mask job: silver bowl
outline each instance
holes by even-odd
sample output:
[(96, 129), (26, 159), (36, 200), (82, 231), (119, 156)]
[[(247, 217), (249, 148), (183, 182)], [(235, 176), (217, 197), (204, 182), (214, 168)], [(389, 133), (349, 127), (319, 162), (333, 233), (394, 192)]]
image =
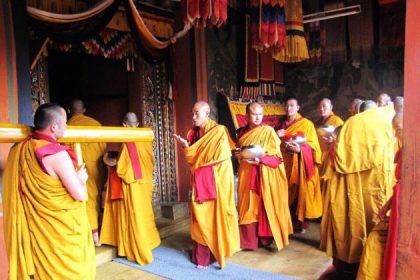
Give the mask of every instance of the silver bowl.
[(306, 143), (306, 137), (296, 136), (298, 137), (293, 138), (293, 141), (298, 144), (302, 144)]
[(329, 126), (323, 126), (318, 128), (317, 131), (318, 135), (321, 136), (329, 136), (333, 134), (335, 130), (335, 127), (331, 125), (327, 125)]
[(264, 149), (259, 145), (248, 145), (250, 146), (245, 146), (241, 147), (241, 153), (240, 151), (241, 158), (248, 159), (258, 158), (264, 155), (265, 153)]

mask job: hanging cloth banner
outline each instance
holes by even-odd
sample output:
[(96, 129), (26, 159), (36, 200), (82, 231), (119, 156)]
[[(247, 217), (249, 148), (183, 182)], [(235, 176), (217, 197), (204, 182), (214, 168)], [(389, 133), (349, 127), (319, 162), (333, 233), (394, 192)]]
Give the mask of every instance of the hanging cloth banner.
[(249, 0), (250, 22), (250, 29), (252, 36), (252, 46), (259, 51), (270, 49), (270, 51), (277, 49), (283, 49), (286, 45), (285, 12), (284, 8), (285, 4), (285, 0)]
[[(283, 105), (277, 104), (259, 104), (263, 107), (264, 113), (263, 125), (264, 124), (274, 127), (278, 125), (279, 121), (282, 116), (286, 115), (286, 111)], [(236, 129), (247, 125), (246, 107), (248, 103), (233, 101), (227, 98), (229, 108), (235, 128)]]
[(255, 48), (252, 47), (253, 42), (251, 38), (252, 38), (252, 34), (250, 21), (250, 17), (246, 16), (245, 22), (246, 30), (246, 44), (245, 49), (246, 47), (245, 54), (245, 82), (258, 82), (259, 80), (259, 57), (258, 53)]
[(282, 49), (275, 53), (273, 57), (277, 60), (281, 62), (290, 63), (300, 62), (305, 60), (309, 58), (308, 48), (307, 47), (304, 32), (303, 19), (302, 0), (286, 0), (285, 6), (286, 22), (286, 34), (287, 38), (286, 47)]
[(215, 26), (219, 28), (226, 22), (228, 16), (227, 11), (228, 5), (227, 0), (185, 0), (184, 4), (185, 14), (185, 21), (197, 27)]
[(266, 50), (259, 52), (252, 46), (253, 41), (252, 41), (250, 17), (248, 15), (246, 18), (246, 30), (245, 71), (245, 83), (254, 83), (262, 81), (266, 82), (270, 82), (283, 83), (282, 64), (272, 59), (272, 51)]

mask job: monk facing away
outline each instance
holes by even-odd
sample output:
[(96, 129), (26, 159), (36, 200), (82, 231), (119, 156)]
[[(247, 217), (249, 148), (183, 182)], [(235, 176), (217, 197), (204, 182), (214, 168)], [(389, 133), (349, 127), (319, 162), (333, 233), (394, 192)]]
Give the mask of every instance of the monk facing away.
[(321, 162), (321, 152), (314, 124), (309, 120), (301, 116), (298, 112), (300, 107), (296, 98), (291, 97), (286, 100), (286, 105), (287, 115), (281, 119), (276, 129), (278, 136), (282, 139), (281, 148), (289, 186), (289, 204), (294, 224), (295, 230), (302, 233), (306, 230), (309, 225), (308, 219), (312, 219), (319, 218), (322, 213), (322, 198), (321, 194), (318, 170), (318, 166)]
[[(396, 183), (393, 188), (393, 195), (382, 207), (379, 213), (380, 222), (376, 224), (370, 233), (364, 247), (357, 276), (357, 280), (365, 280), (363, 279), (375, 280), (384, 279), (388, 280), (395, 279), (396, 275), (397, 242), (398, 236), (399, 214), (399, 202), (402, 156), (402, 145), (395, 155), (394, 162), (396, 164), (395, 171), (395, 175)], [(393, 126), (399, 141), (402, 142), (403, 116), (402, 110), (393, 117)], [(391, 211), (389, 216), (386, 215), (390, 209)]]
[(378, 213), (380, 209), (390, 196), (392, 191), (393, 175), (394, 139), (391, 121), (394, 114), (393, 106), (378, 107), (374, 101), (367, 100), (360, 107), (360, 113), (349, 118), (344, 124), (337, 138), (333, 161), (334, 171), (328, 184), (325, 194), (325, 203), (321, 227), (321, 249), (325, 250), (328, 256), (333, 256), (333, 266), (329, 271), (339, 273), (354, 273), (361, 259), (363, 248), (369, 234), (379, 221)]
[(11, 149), (3, 176), (4, 232), (9, 265), (9, 279), (95, 279), (96, 268), (94, 247), (86, 210), (87, 193), (86, 188), (87, 173), (84, 166), (76, 170), (77, 160), (74, 151), (69, 147), (57, 143), (58, 139), (62, 137), (66, 128), (66, 114), (64, 109), (57, 105), (50, 103), (39, 106), (34, 117), (34, 131), (32, 135)]
[[(86, 168), (89, 176), (87, 183), (88, 198), (87, 205), (87, 211), (90, 225), (92, 230), (94, 242), (96, 246), (100, 246), (98, 234), (99, 199), (100, 190), (104, 180), (104, 168), (102, 162), (102, 157), (105, 152), (106, 147), (106, 143), (81, 143), (82, 158), (86, 164)], [(80, 126), (102, 126), (99, 122), (92, 118), (85, 115), (86, 109), (82, 100), (76, 99), (71, 102), (69, 110), (71, 117), (68, 121), (67, 125)]]
[(175, 140), (181, 145), (193, 176), (192, 183), (191, 212), (191, 236), (193, 243), (192, 261), (197, 264), (197, 268), (207, 268), (215, 259), (222, 269), (225, 265), (225, 257), (233, 255), (239, 248), (239, 230), (234, 197), (234, 178), (231, 157), (231, 151), (235, 146), (229, 136), (226, 128), (209, 118), (210, 108), (206, 102), (200, 101), (193, 106), (192, 113), (193, 128), (189, 131), (186, 139), (174, 133)]
[(272, 127), (266, 125), (262, 125), (263, 117), (263, 107), (257, 103), (249, 103), (246, 108), (248, 123), (245, 127), (238, 129), (238, 147), (243, 147), (253, 145), (259, 145), (265, 150), (264, 156), (249, 159), (241, 158), (240, 153), (236, 154), (239, 161), (240, 159), (238, 190), (238, 204), (240, 231), (240, 244), (242, 249), (257, 249), (259, 245), (264, 247), (270, 245), (274, 239), (278, 250), (289, 244), (289, 236), (293, 231), (288, 202), (288, 185), (280, 148), (280, 140)]
[[(160, 237), (156, 227), (152, 205), (154, 159), (152, 142), (123, 143), (118, 159), (105, 158), (105, 162), (109, 165), (109, 172), (104, 205), (104, 213), (101, 230), (100, 241), (103, 244), (108, 244), (118, 247), (118, 256), (126, 256), (128, 260), (144, 265), (153, 262), (152, 250), (160, 244)], [(128, 112), (125, 116), (123, 122), (123, 126), (128, 127), (137, 127), (139, 124), (136, 114), (132, 112)]]

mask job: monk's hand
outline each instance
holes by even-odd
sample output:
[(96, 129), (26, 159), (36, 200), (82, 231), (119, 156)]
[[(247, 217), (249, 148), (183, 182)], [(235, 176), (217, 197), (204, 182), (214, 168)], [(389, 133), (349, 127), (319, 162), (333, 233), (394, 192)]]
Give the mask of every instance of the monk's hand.
[(324, 136), (322, 138), (326, 144), (330, 145), (331, 144), (337, 139), (334, 138), (336, 138), (334, 134), (326, 136)]
[(246, 162), (252, 165), (259, 165), (260, 161), (260, 159), (258, 158), (255, 158), (251, 159), (244, 159)]
[(79, 179), (80, 179), (85, 185), (88, 178), (88, 175), (85, 164), (84, 162), (77, 170), (76, 172)]
[(238, 161), (240, 161), (242, 159), (241, 156), (240, 151), (241, 153), (240, 149), (236, 149), (232, 151), (233, 154)]
[(300, 153), (301, 149), (300, 150), (300, 145), (297, 143), (293, 141), (288, 141), (290, 142), (286, 142), (286, 148), (290, 151), (296, 153)]
[(116, 166), (117, 162), (118, 161), (114, 158), (109, 157), (109, 153), (108, 152), (104, 154), (103, 159), (103, 160), (106, 165), (111, 167)]
[(286, 131), (285, 129), (281, 129), (276, 131), (277, 134), (280, 138), (284, 136)]
[(379, 215), (380, 220), (384, 221), (388, 219), (388, 217), (386, 215), (389, 210), (391, 206), (391, 199), (387, 201), (379, 211), (378, 215)]
[(184, 148), (188, 148), (189, 146), (188, 141), (180, 136), (181, 135), (175, 134), (173, 134), (175, 140)]

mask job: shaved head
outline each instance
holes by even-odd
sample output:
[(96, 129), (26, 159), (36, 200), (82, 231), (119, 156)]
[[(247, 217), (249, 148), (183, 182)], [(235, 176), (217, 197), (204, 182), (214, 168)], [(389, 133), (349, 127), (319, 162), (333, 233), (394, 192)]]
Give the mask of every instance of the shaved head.
[(65, 132), (67, 119), (66, 113), (64, 109), (60, 106), (56, 104), (52, 103), (47, 103), (38, 107), (35, 113), (34, 120), (34, 125), (35, 129), (43, 132), (57, 139), (61, 138)]
[(332, 106), (332, 101), (328, 98), (323, 98), (320, 102), (320, 103), (327, 104)]
[(331, 100), (327, 98), (323, 98), (320, 102), (318, 108), (318, 115), (322, 118), (324, 119), (329, 117), (332, 113), (333, 106)]
[(69, 109), (69, 110), (71, 114), (80, 113), (85, 113), (86, 109), (85, 110), (84, 102), (82, 100), (78, 99), (73, 99), (71, 103)]
[(370, 109), (378, 107), (377, 103), (372, 100), (367, 100), (363, 102), (360, 106), (359, 112), (363, 112)]
[(255, 102), (250, 102), (252, 103), (247, 104), (246, 109), (246, 114), (249, 115), (252, 110), (255, 109), (259, 108), (263, 108), (259, 103)]
[(209, 113), (210, 115), (210, 107), (208, 103), (203, 101), (199, 101), (197, 102), (196, 102), (193, 108), (193, 109), (202, 110), (205, 112)]
[(41, 104), (36, 111), (34, 118), (34, 126), (36, 130), (45, 130), (47, 127), (55, 122), (59, 121), (62, 117), (62, 113), (64, 110), (62, 107), (56, 104), (52, 103), (47, 103), (45, 104)]
[(404, 102), (404, 98), (401, 96), (396, 96), (394, 99), (394, 108), (397, 114), (398, 113), (403, 112)]
[(358, 98), (354, 98), (356, 99), (353, 99), (348, 108), (348, 113), (349, 111), (350, 115), (354, 115), (358, 113), (360, 108), (360, 106), (363, 102), (363, 100)]
[(383, 93), (379, 95), (377, 99), (377, 105), (380, 107), (386, 106), (390, 104), (391, 100), (391, 98), (388, 94), (384, 93)]
[(248, 120), (248, 124), (250, 128), (253, 128), (262, 124), (263, 118), (263, 108), (260, 104), (256, 102), (251, 102), (253, 103), (249, 103), (246, 107), (247, 116)]
[(199, 101), (194, 104), (192, 111), (193, 116), (192, 121), (193, 119), (193, 125), (197, 127), (204, 127), (207, 123), (209, 118), (210, 112), (210, 107), (208, 103), (203, 101)]
[(123, 124), (128, 127), (137, 127), (139, 123), (138, 120), (137, 115), (133, 112), (127, 112), (124, 117), (123, 120)]

